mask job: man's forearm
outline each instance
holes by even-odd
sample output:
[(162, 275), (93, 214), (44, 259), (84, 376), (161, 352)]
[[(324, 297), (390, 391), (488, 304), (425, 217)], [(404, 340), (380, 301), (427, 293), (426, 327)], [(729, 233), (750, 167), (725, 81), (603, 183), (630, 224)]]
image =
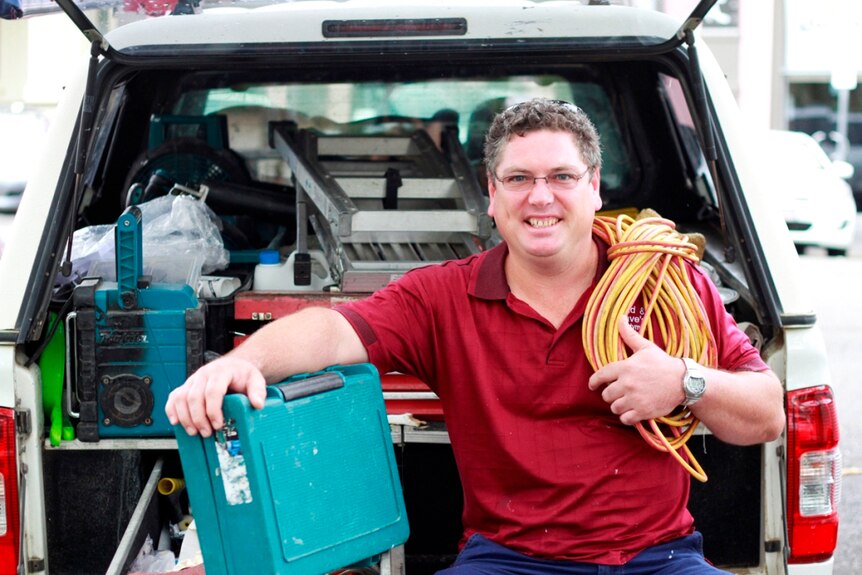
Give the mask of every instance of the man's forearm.
[(706, 392), (701, 400), (691, 408), (694, 415), (700, 419), (712, 432), (718, 438), (728, 443), (739, 445), (749, 445), (773, 440), (781, 434), (785, 423), (782, 386), (776, 376), (770, 372), (729, 372), (712, 369), (704, 369), (707, 381)]
[(241, 345), (231, 351), (230, 355), (249, 361), (259, 369), (268, 383), (274, 383), (294, 374), (317, 371), (331, 365), (357, 363), (367, 361), (367, 354), (361, 341), (345, 318), (339, 313), (327, 308), (315, 307), (305, 309), (275, 321), (256, 331)]

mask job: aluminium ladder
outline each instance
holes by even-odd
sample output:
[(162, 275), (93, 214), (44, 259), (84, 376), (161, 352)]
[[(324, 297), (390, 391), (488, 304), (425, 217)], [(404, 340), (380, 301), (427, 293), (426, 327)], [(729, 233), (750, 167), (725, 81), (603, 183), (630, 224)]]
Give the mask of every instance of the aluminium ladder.
[[(344, 292), (371, 292), (416, 266), (468, 256), (479, 251), (491, 235), (491, 222), (487, 212), (487, 201), (460, 144), (455, 127), (443, 130), (439, 149), (425, 130), (419, 129), (405, 135), (325, 135), (302, 129), (289, 122), (271, 124), (273, 145), (290, 167), (296, 185), (298, 225), (304, 228), (307, 210), (306, 199), (313, 205), (310, 221)], [(298, 231), (297, 250), (305, 250), (304, 230)]]

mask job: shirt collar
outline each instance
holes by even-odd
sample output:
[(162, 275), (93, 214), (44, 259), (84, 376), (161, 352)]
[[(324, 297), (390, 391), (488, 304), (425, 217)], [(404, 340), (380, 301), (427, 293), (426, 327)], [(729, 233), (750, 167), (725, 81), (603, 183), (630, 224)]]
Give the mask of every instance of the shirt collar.
[(504, 242), (487, 251), (472, 275), (468, 291), (470, 295), (483, 299), (494, 300), (505, 300), (510, 291), (505, 274), (505, 262), (508, 251), (508, 245)]
[[(507, 243), (503, 242), (484, 253), (478, 266), (472, 274), (468, 291), (470, 295), (481, 299), (494, 300), (505, 300), (510, 292), (505, 273), (505, 261), (509, 251)], [(599, 249), (599, 255), (597, 268), (593, 283), (595, 284), (608, 268), (609, 264), (607, 257), (601, 257), (601, 254), (606, 254), (609, 246), (597, 237), (593, 235), (593, 240)]]

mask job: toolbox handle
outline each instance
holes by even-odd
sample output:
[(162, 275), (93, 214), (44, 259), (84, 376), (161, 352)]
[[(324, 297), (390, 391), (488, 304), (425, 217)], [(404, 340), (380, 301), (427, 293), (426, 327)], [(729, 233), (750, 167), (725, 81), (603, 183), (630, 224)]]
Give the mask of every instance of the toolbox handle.
[(344, 381), (341, 375), (337, 373), (325, 373), (318, 375), (291, 382), (279, 384), (272, 386), (278, 390), (285, 402), (344, 387)]

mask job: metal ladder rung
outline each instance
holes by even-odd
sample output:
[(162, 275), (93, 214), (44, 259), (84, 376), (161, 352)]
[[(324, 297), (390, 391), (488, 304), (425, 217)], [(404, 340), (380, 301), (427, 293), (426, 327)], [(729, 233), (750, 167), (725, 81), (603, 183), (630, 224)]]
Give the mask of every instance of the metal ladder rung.
[[(336, 177), (380, 177), (386, 170), (381, 168), (381, 161), (359, 160), (352, 161), (346, 160), (331, 160), (327, 161), (320, 161), (319, 165), (328, 175)], [(416, 177), (424, 174), (417, 169), (414, 163), (403, 161), (390, 161), (386, 163), (386, 168), (392, 168), (397, 170), (404, 177)], [(436, 176), (442, 176), (446, 174), (432, 174)]]
[(479, 235), (479, 227), (476, 218), (468, 212), (456, 210), (419, 210), (415, 211), (399, 210), (389, 210), (373, 211), (367, 210), (354, 213), (352, 219), (350, 235), (360, 234), (370, 232), (419, 232), (430, 231), (447, 233), (454, 232), (464, 232)]
[[(451, 178), (404, 178), (398, 190), (398, 199), (456, 199), (461, 198), (460, 188), (455, 180)], [(350, 198), (364, 198), (381, 199), (386, 196), (386, 178), (358, 178), (338, 177), (337, 181)]]
[(424, 152), (410, 135), (402, 136), (364, 136), (325, 136), (318, 138), (318, 156), (354, 156), (358, 157), (379, 156), (418, 156)]

